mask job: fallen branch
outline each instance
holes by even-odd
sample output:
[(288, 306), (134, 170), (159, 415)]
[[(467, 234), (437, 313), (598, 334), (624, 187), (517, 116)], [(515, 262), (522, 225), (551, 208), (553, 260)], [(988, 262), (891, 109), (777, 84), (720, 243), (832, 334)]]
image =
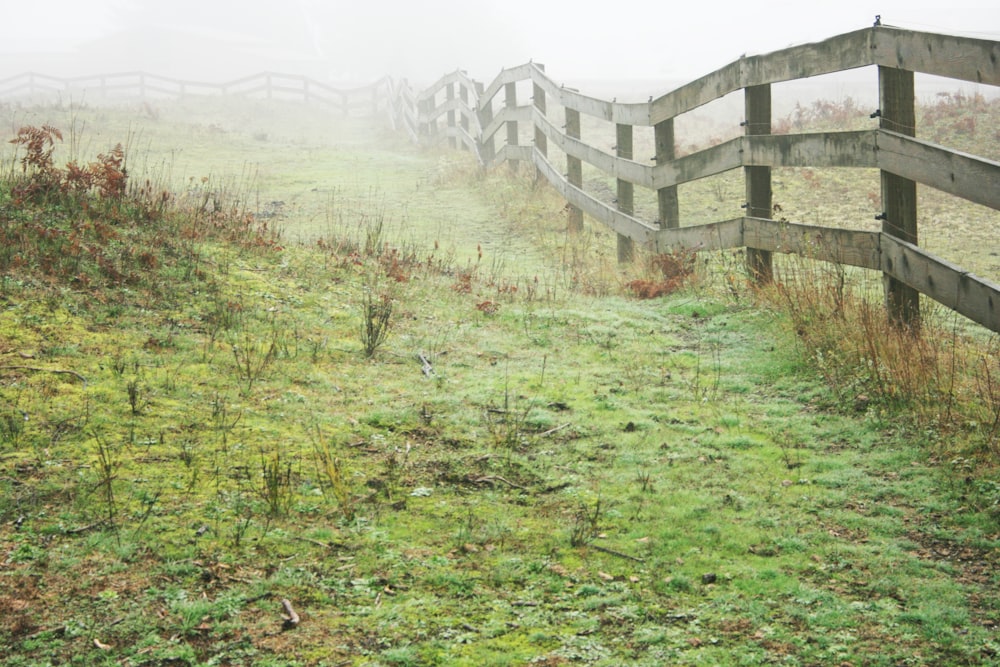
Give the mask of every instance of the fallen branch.
[(431, 363), (423, 353), (418, 353), (417, 357), (421, 361), (422, 365), (422, 371), (426, 377), (431, 377), (435, 374)]
[(80, 527), (69, 529), (64, 529), (62, 534), (68, 535), (79, 534), (102, 526), (106, 523), (105, 519), (97, 522), (87, 525)]
[(470, 480), (474, 483), (486, 483), (496, 481), (500, 481), (513, 488), (524, 490), (527, 488), (512, 482), (499, 475), (494, 475), (492, 476), (486, 476)]
[(334, 543), (328, 543), (302, 536), (294, 536), (293, 540), (294, 539), (315, 545), (325, 549), (331, 549), (335, 547)]
[(51, 369), (31, 366), (11, 365), (6, 366), (0, 366), (0, 370), (19, 370), (37, 372), (48, 372), (58, 374), (64, 374), (73, 376), (77, 378), (86, 386), (87, 384), (87, 379), (79, 373), (75, 371), (64, 369)]
[(646, 561), (643, 558), (637, 557), (605, 547), (594, 544), (589, 545), (596, 550), (615, 556), (642, 563)]
[(282, 599), (281, 602), (282, 606), (286, 613), (283, 616), (284, 622), (283, 624), (285, 629), (289, 629), (297, 626), (300, 622), (300, 618), (292, 606), (291, 602), (287, 599)]
[(561, 425), (548, 430), (539, 434), (539, 437), (545, 437), (557, 432), (571, 425), (572, 424), (568, 422)]

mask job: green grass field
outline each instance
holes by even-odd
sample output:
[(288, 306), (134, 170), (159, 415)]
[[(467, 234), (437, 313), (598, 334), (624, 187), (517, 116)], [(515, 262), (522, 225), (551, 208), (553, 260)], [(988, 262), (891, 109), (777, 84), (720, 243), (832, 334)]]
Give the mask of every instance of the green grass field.
[[(976, 331), (967, 341), (956, 318), (929, 309), (944, 348), (960, 350), (969, 378), (938, 377), (923, 403), (829, 342), (818, 357), (800, 329), (809, 316), (819, 332), (833, 327), (814, 311), (782, 308), (782, 297), (744, 287), (738, 252), (700, 260), (682, 289), (660, 299), (633, 299), (628, 281), (657, 278), (645, 266), (617, 267), (613, 236), (596, 228), (575, 236), (563, 232), (562, 203), (529, 175), (480, 174), (467, 156), (420, 151), (364, 123), (337, 124), (310, 110), (258, 103), (236, 110), (217, 101), (146, 109), (3, 108), (5, 128), (52, 123), (65, 132), (54, 163), (91, 160), (118, 142), (129, 143), (129, 182), (172, 193), (166, 213), (151, 205), (58, 199), (32, 204), (17, 194), (19, 166), (7, 143), (0, 211), (5, 243), (0, 265), (0, 659), (3, 665), (975, 665), (1000, 663), (1000, 488), (996, 476), (1000, 368), (995, 339)], [(874, 280), (788, 262), (814, 278), (817, 294), (841, 279), (864, 286)], [(719, 189), (706, 183), (689, 202), (709, 202)], [(793, 174), (786, 187), (806, 189)]]

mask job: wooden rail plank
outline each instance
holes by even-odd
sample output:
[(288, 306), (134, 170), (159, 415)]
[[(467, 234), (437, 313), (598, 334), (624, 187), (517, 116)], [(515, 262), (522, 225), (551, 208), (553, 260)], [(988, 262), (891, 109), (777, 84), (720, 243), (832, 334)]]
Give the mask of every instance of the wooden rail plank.
[(653, 187), (652, 168), (627, 159), (621, 158), (594, 147), (581, 140), (569, 136), (558, 129), (553, 123), (543, 116), (535, 114), (531, 120), (543, 133), (545, 137), (566, 154), (593, 166), (602, 171), (616, 178), (646, 187)]
[(798, 45), (761, 55), (749, 56), (738, 61), (741, 65), (741, 87), (752, 87), (840, 72), (871, 65), (875, 62), (872, 55), (872, 42), (875, 29), (867, 28), (839, 35), (817, 42)]
[(481, 105), (491, 103), (496, 94), (507, 84), (531, 78), (533, 68), (530, 62), (516, 67), (503, 69), (497, 76), (484, 90), (479, 97)]
[(866, 66), (875, 63), (871, 47), (874, 29), (862, 29), (814, 43), (799, 45), (766, 54), (742, 58), (654, 100), (650, 107), (650, 121), (654, 124), (687, 112), (743, 88), (820, 75)]
[(547, 119), (536, 115), (531, 119), (550, 141), (566, 154), (575, 157), (609, 175), (649, 189), (655, 189), (682, 184), (728, 171), (743, 166), (793, 167), (861, 167), (874, 168), (878, 166), (876, 158), (876, 130), (784, 135), (764, 135), (741, 137), (653, 167), (617, 157), (581, 141), (566, 136)]
[(990, 85), (1000, 85), (1000, 42), (961, 36), (920, 32), (884, 26), (875, 29), (872, 44), (872, 53), (876, 64), (883, 66)]
[(879, 168), (897, 175), (994, 209), (1000, 209), (1000, 163), (946, 148), (882, 129), (877, 136), (877, 163)]
[(531, 157), (539, 171), (569, 204), (577, 207), (615, 232), (628, 237), (639, 243), (645, 244), (655, 242), (657, 228), (622, 212), (593, 197), (579, 188), (570, 184), (541, 153), (529, 149)]
[(655, 246), (658, 252), (668, 252), (680, 249), (699, 251), (723, 250), (745, 246), (743, 229), (744, 218), (736, 218), (729, 220), (695, 226), (668, 228), (660, 229), (655, 235)]
[(492, 141), (494, 137), (505, 124), (507, 111), (505, 107), (501, 107), (494, 116), (492, 107), (487, 107), (480, 110), (480, 122), (482, 125), (481, 134), (483, 142)]
[(540, 87), (563, 107), (571, 108), (583, 114), (598, 118), (609, 122), (639, 126), (650, 126), (649, 103), (619, 103), (615, 101), (610, 102), (582, 94), (577, 91), (557, 85), (551, 78), (547, 76), (540, 66), (534, 65), (531, 74), (531, 78), (535, 85)]
[(882, 269), (886, 274), (991, 330), (1000, 332), (1000, 285), (976, 276), (953, 264), (924, 251), (918, 247), (887, 234), (882, 234), (881, 242), (882, 258)]
[(500, 108), (487, 126), (482, 131), (484, 137), (488, 138), (493, 136), (510, 121), (533, 121), (534, 110), (532, 106), (527, 106), (507, 107), (505, 106)]
[(744, 241), (747, 246), (769, 251), (800, 255), (808, 258), (880, 271), (881, 265), (879, 240), (881, 235), (877, 232), (843, 229), (776, 221), (775, 220), (747, 217), (744, 224)]
[(744, 166), (795, 167), (811, 167), (815, 168), (838, 167), (873, 168), (879, 166), (876, 152), (878, 130), (859, 131), (747, 136), (742, 146), (742, 157)]
[(718, 145), (690, 154), (664, 164), (659, 164), (653, 168), (652, 187), (659, 189), (689, 182), (728, 171), (743, 166), (743, 138), (737, 138)]
[(653, 124), (672, 119), (740, 89), (742, 78), (740, 65), (736, 61), (661, 96), (650, 103), (650, 117)]

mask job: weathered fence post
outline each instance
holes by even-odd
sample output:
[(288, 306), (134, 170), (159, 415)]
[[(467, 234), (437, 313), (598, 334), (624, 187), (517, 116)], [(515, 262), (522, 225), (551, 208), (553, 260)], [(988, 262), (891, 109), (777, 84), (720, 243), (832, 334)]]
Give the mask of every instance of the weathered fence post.
[[(746, 191), (746, 216), (770, 219), (772, 214), (771, 168), (766, 166), (749, 166), (744, 168)], [(769, 135), (771, 131), (771, 91), (770, 84), (745, 87), (745, 135)], [(747, 268), (752, 280), (760, 285), (770, 283), (773, 279), (772, 252), (748, 247), (746, 251)]]
[[(879, 66), (880, 128), (908, 136), (916, 136), (914, 72), (889, 67)], [(915, 245), (918, 243), (916, 182), (881, 170), (882, 232)], [(897, 324), (916, 329), (920, 327), (919, 292), (884, 273), (884, 282), (886, 305), (890, 319)]]
[[(463, 131), (469, 135), (470, 127), (469, 119), (466, 112), (469, 105), (469, 92), (468, 88), (464, 83), (460, 83), (459, 90), (459, 97), (464, 107), (465, 107), (460, 115), (460, 125)], [(471, 148), (463, 141), (461, 145), (467, 149)]]
[[(671, 117), (654, 125), (655, 159), (657, 166), (667, 164), (676, 158), (675, 147), (674, 121)], [(679, 204), (677, 186), (673, 185), (657, 189), (659, 224), (660, 228), (676, 228), (680, 226), (679, 215)]]
[[(616, 127), (616, 154), (619, 159), (633, 160), (633, 126), (619, 123)], [(617, 178), (617, 206), (618, 210), (629, 215), (634, 215), (634, 187), (631, 182)], [(617, 258), (619, 263), (625, 263), (631, 261), (634, 257), (634, 240), (618, 232), (617, 237)]]
[[(447, 112), (447, 123), (449, 135), (449, 146), (452, 150), (457, 148), (457, 138), (454, 133), (456, 126), (456, 117), (454, 108), (450, 108)], [(452, 104), (455, 99), (455, 86), (453, 82), (447, 84), (446, 89), (446, 104)]]
[[(543, 88), (533, 81), (532, 98), (533, 105), (536, 111), (544, 118), (546, 114), (546, 96)], [(538, 124), (533, 122), (534, 133), (534, 147), (542, 156), (547, 157), (547, 138)], [(544, 178), (541, 170), (536, 168), (536, 181)], [(539, 70), (544, 71), (544, 65), (536, 63), (534, 64)]]
[[(505, 107), (512, 116), (516, 113), (517, 99), (516, 82), (505, 83)], [(519, 132), (518, 121), (511, 119), (506, 121), (507, 140), (506, 142), (507, 146), (519, 146)], [(516, 160), (512, 159), (508, 156), (508, 164), (511, 171), (516, 171), (518, 167)]]
[[(580, 112), (567, 106), (565, 110), (565, 132), (567, 137), (574, 139), (581, 139), (581, 123)], [(582, 177), (582, 162), (580, 158), (573, 157), (567, 152), (567, 180), (570, 185), (582, 189), (583, 182)], [(573, 232), (583, 231), (583, 211), (578, 207), (569, 203), (568, 208), (568, 229)]]

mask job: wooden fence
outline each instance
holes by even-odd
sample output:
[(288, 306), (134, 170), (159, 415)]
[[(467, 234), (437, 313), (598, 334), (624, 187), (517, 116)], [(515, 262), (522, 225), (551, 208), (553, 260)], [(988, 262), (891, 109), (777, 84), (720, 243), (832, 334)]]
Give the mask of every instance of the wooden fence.
[[(622, 103), (587, 96), (556, 84), (539, 64), (531, 63), (504, 70), (487, 87), (471, 80), (462, 72), (451, 73), (415, 96), (417, 127), (409, 129), (423, 142), (447, 141), (474, 151), (485, 168), (505, 162), (529, 162), (569, 202), (570, 226), (581, 226), (584, 212), (619, 234), (619, 259), (627, 260), (637, 242), (656, 250), (747, 248), (749, 271), (761, 282), (772, 277), (772, 252), (793, 253), (883, 272), (888, 310), (894, 319), (911, 326), (918, 325), (920, 292), (985, 326), (1000, 333), (1000, 287), (918, 248), (916, 184), (926, 185), (994, 209), (1000, 209), (1000, 163), (916, 139), (914, 72), (1000, 86), (1000, 42), (877, 26), (759, 56), (745, 57), (660, 97), (641, 103)], [(881, 170), (881, 232), (849, 230), (776, 221), (772, 219), (771, 169), (789, 167), (855, 167)], [(877, 130), (771, 135), (771, 84), (871, 66), (878, 67), (880, 109), (875, 114)], [(741, 89), (744, 95), (744, 136), (682, 157), (677, 157), (673, 121), (680, 115)], [(681, 226), (677, 186), (734, 169), (744, 170), (746, 216), (697, 226)], [(581, 138), (581, 114), (615, 124), (617, 139), (613, 154)], [(603, 197), (585, 190), (582, 176), (584, 163), (617, 182), (617, 192)], [(649, 166), (633, 156), (633, 129), (652, 126), (656, 151)], [(635, 186), (655, 191), (659, 217), (651, 222), (636, 217), (633, 204)], [(552, 164), (547, 154), (551, 144), (565, 155), (565, 166)], [(531, 100), (518, 100), (518, 82), (531, 82)], [(531, 124), (531, 145), (521, 143), (521, 123)], [(554, 120), (547, 112), (548, 103), (563, 110), (563, 117)], [(497, 134), (504, 140), (497, 150)]]
[(206, 83), (164, 77), (142, 72), (128, 72), (64, 78), (30, 72), (0, 80), (0, 98), (51, 96), (55, 95), (87, 101), (104, 102), (125, 99), (175, 99), (187, 96), (236, 95), (254, 99), (272, 99), (298, 101), (323, 105), (343, 115), (378, 115), (389, 112), (389, 105), (395, 100), (405, 104), (408, 98), (402, 90), (406, 82), (395, 82), (387, 76), (367, 86), (348, 89), (336, 88), (303, 76), (269, 72), (221, 83)]
[[(916, 139), (914, 72), (1000, 86), (1000, 42), (876, 26), (763, 55), (743, 58), (646, 103), (621, 103), (588, 96), (556, 84), (536, 62), (504, 70), (487, 87), (457, 70), (418, 93), (406, 82), (385, 78), (362, 88), (342, 90), (299, 76), (268, 72), (221, 84), (190, 82), (137, 72), (66, 79), (30, 73), (0, 81), (0, 98), (44, 94), (156, 98), (214, 94), (303, 101), (325, 105), (344, 115), (361, 114), (386, 117), (393, 128), (421, 144), (442, 141), (474, 152), (482, 165), (529, 163), (567, 200), (570, 227), (580, 228), (585, 213), (618, 233), (619, 259), (629, 259), (637, 242), (654, 250), (747, 248), (748, 269), (759, 282), (772, 279), (772, 252), (792, 253), (883, 272), (888, 311), (895, 320), (914, 327), (919, 323), (919, 294), (925, 294), (990, 329), (1000, 333), (1000, 286), (926, 252), (918, 246), (916, 183), (1000, 210), (1000, 163)], [(881, 176), (881, 232), (849, 230), (772, 220), (771, 169), (788, 167), (851, 167), (879, 169)], [(880, 86), (877, 130), (772, 135), (771, 84), (876, 66)], [(744, 96), (744, 136), (682, 157), (676, 153), (675, 118), (741, 89)], [(682, 227), (677, 186), (738, 168), (743, 170), (745, 185), (744, 217)], [(582, 116), (614, 124), (616, 141), (611, 153), (582, 139)], [(584, 164), (618, 183), (612, 196), (586, 191), (583, 180)], [(655, 193), (658, 215), (654, 221), (639, 219), (634, 206), (636, 185)], [(635, 127), (653, 128), (654, 154), (649, 165), (634, 156)], [(547, 154), (550, 143), (565, 156), (565, 167), (554, 165)], [(529, 104), (518, 100), (518, 82), (532, 86)], [(521, 143), (521, 124), (530, 124), (530, 143)], [(563, 111), (557, 120), (547, 113), (548, 102)], [(497, 134), (505, 141), (497, 150)]]

